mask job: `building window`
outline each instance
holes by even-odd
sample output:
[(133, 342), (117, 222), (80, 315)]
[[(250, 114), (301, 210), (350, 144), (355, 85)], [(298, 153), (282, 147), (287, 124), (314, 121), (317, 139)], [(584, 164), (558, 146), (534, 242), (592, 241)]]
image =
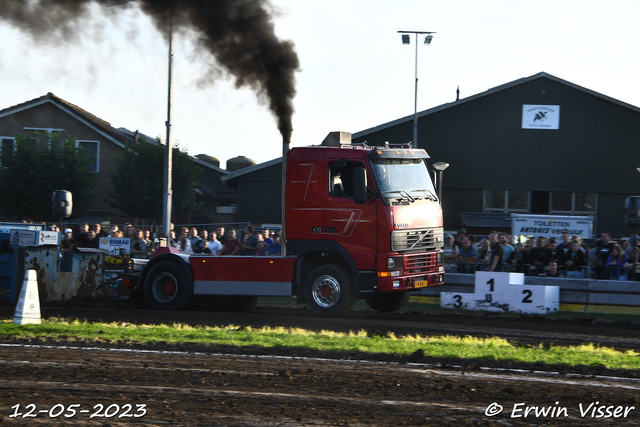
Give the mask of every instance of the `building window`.
[(510, 212), (529, 212), (529, 191), (523, 190), (507, 190), (507, 210)]
[(506, 190), (484, 190), (484, 211), (506, 211)]
[(0, 138), (0, 165), (4, 164), (7, 159), (13, 156), (14, 148), (14, 144), (15, 142), (13, 138)]
[(583, 213), (592, 214), (596, 212), (597, 200), (597, 194), (593, 193), (571, 192), (551, 192), (550, 197), (550, 213), (578, 214)]
[(484, 211), (489, 212), (493, 211), (498, 212), (529, 212), (530, 198), (529, 190), (484, 190)]
[(574, 208), (576, 212), (584, 212), (595, 213), (597, 204), (597, 193), (574, 193)]
[(85, 148), (92, 157), (93, 159), (88, 168), (90, 171), (97, 172), (99, 171), (99, 141), (91, 141), (77, 140), (77, 146)]
[(550, 196), (551, 197), (550, 204), (550, 212), (573, 212), (573, 193), (569, 192), (552, 192)]

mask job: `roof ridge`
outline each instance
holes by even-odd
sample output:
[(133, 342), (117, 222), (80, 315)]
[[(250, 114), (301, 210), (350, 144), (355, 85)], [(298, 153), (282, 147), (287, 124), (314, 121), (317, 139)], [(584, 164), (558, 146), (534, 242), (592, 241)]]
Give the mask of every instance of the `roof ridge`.
[(51, 103), (69, 115), (74, 116), (76, 120), (82, 121), (87, 125), (93, 128), (116, 143), (123, 145), (131, 143), (131, 138), (123, 133), (112, 127), (110, 123), (70, 102), (63, 99), (50, 92), (46, 93), (48, 94), (0, 110), (0, 117), (2, 117), (42, 105), (46, 103)]
[(104, 126), (111, 127), (111, 124), (105, 120), (91, 113), (72, 103), (61, 98), (50, 92), (48, 92), (45, 96), (51, 99), (62, 103), (72, 108), (78, 112), (82, 114), (91, 120), (95, 121)]

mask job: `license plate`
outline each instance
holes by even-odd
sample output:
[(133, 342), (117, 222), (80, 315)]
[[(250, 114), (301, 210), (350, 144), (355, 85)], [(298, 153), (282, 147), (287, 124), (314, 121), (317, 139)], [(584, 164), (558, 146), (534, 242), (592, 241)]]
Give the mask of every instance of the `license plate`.
[(428, 287), (429, 285), (428, 280), (422, 280), (420, 281), (416, 281), (414, 284), (414, 288)]

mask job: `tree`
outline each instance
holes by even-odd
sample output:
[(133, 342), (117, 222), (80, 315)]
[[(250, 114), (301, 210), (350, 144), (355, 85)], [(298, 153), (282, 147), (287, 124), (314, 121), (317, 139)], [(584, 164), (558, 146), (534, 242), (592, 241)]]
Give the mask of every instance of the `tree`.
[[(158, 221), (162, 219), (164, 186), (164, 177), (166, 146), (161, 144), (157, 141), (152, 143), (141, 138), (137, 145), (127, 147), (124, 152), (116, 157), (116, 166), (110, 171), (111, 179), (111, 187), (109, 194), (112, 206), (118, 209), (127, 216), (133, 218), (154, 218)], [(196, 199), (196, 190), (197, 180), (200, 172), (188, 154), (175, 147), (173, 148), (172, 179), (173, 196), (172, 201), (172, 212), (176, 215), (193, 213), (199, 205)]]
[(52, 195), (55, 190), (69, 190), (73, 197), (73, 216), (80, 216), (87, 212), (93, 196), (93, 190), (97, 182), (97, 174), (89, 168), (96, 158), (84, 148), (76, 146), (76, 139), (65, 133), (35, 133), (34, 136), (17, 135), (12, 152), (2, 152), (2, 163), (0, 169), (0, 211), (17, 220), (27, 218), (40, 221), (55, 219), (52, 213)]

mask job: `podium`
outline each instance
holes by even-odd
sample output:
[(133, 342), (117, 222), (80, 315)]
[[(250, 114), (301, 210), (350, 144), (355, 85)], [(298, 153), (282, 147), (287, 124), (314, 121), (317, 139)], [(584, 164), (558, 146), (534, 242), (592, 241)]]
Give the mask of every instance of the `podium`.
[(470, 310), (482, 310), (486, 311), (543, 314), (559, 311), (560, 287), (549, 285), (524, 285), (524, 274), (520, 273), (496, 272), (475, 272), (474, 293), (446, 292), (440, 292), (440, 303), (442, 308), (452, 308)]

